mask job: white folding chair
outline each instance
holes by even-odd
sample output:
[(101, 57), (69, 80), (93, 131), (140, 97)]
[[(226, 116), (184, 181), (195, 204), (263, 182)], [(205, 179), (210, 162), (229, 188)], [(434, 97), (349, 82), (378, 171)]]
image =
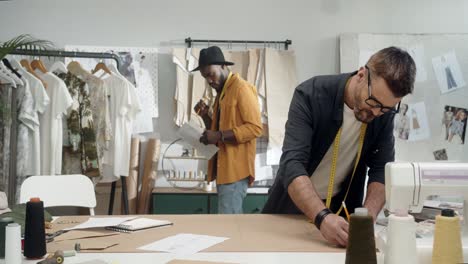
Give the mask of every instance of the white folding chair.
[(90, 215), (94, 216), (94, 209), (96, 206), (96, 198), (93, 183), (89, 178), (83, 175), (56, 175), (52, 176), (32, 176), (26, 179), (21, 186), (20, 197), (20, 203), (25, 203), (34, 197), (39, 197), (44, 204), (44, 207), (67, 206), (85, 207), (89, 208)]

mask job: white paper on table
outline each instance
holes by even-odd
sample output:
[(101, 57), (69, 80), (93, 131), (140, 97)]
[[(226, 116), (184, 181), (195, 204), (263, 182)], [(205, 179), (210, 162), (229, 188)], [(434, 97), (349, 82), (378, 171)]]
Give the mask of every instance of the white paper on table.
[(173, 253), (185, 255), (189, 254), (193, 254), (220, 243), (230, 238), (225, 237), (219, 237), (204, 235), (190, 234), (186, 233), (183, 233), (168, 237), (141, 247), (137, 249), (151, 251), (157, 251)]
[(100, 227), (116, 226), (126, 221), (136, 218), (135, 216), (131, 217), (117, 217), (97, 218), (90, 218), (85, 222), (73, 227), (65, 229), (63, 230), (71, 230), (84, 229)]
[(218, 147), (214, 145), (204, 145), (199, 141), (201, 136), (204, 131), (204, 129), (192, 120), (183, 124), (178, 131), (178, 135), (188, 144), (197, 150), (199, 155), (204, 157), (208, 159), (212, 158), (218, 151)]

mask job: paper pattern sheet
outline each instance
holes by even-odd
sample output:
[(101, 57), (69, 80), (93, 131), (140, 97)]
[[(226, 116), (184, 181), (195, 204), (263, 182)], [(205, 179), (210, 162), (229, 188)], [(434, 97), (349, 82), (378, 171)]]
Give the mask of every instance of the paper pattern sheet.
[(285, 124), (287, 120), (289, 107), (292, 98), (297, 85), (296, 66), (296, 58), (293, 50), (285, 51), (270, 49), (266, 49), (265, 58), (265, 74), (266, 78), (265, 82), (266, 86), (269, 135), (269, 140), (267, 154), (267, 165), (279, 165), (285, 133)]
[(193, 147), (198, 151), (199, 155), (209, 159), (217, 153), (218, 149), (215, 145), (206, 145), (202, 144), (199, 140), (205, 130), (199, 126), (193, 119), (190, 122), (183, 124), (181, 128), (178, 131), (178, 135), (187, 143)]
[(168, 237), (144, 246), (138, 248), (142, 250), (153, 251), (159, 251), (172, 253), (184, 255), (193, 254), (220, 243), (230, 238), (225, 237), (220, 237), (192, 234), (183, 233)]

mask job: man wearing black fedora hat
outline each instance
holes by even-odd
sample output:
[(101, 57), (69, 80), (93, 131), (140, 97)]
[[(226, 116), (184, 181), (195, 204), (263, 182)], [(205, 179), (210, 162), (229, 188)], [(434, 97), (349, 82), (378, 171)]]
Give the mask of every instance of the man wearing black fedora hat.
[(218, 213), (225, 213), (238, 214), (242, 213), (242, 204), (247, 192), (248, 185), (253, 183), (255, 176), (255, 170), (256, 138), (262, 134), (262, 127), (258, 102), (256, 88), (244, 80), (237, 74), (233, 74), (227, 66), (235, 64), (226, 60), (220, 48), (215, 46), (200, 50), (199, 66), (192, 71), (199, 71), (211, 87), (216, 90), (217, 94), (215, 101), (213, 114), (210, 118), (207, 105), (202, 100), (195, 106), (195, 110), (204, 120), (207, 129), (202, 135), (199, 141), (207, 145), (212, 144), (219, 146), (219, 152), (208, 162), (208, 181), (216, 180), (218, 196)]

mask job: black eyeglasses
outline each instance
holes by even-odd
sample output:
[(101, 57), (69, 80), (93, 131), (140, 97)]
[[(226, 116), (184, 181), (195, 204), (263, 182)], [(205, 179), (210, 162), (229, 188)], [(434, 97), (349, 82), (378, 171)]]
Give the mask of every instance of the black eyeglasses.
[(390, 113), (394, 114), (399, 113), (400, 107), (401, 102), (399, 102), (396, 108), (394, 107), (389, 107), (385, 106), (379, 101), (374, 97), (372, 96), (371, 91), (371, 87), (370, 70), (366, 64), (365, 68), (367, 69), (368, 75), (368, 92), (369, 96), (365, 101), (366, 104), (373, 108), (377, 108), (380, 109), (380, 112), (385, 113)]

